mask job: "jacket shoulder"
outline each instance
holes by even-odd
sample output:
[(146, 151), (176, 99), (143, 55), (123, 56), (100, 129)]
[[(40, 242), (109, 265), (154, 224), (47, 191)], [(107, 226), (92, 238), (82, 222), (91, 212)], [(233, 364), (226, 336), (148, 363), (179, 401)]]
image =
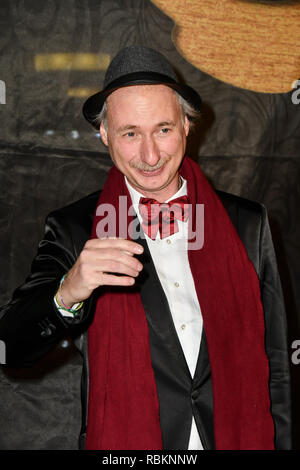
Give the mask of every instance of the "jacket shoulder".
[(48, 215), (47, 219), (58, 219), (67, 223), (82, 224), (91, 224), (92, 222), (98, 200), (100, 196), (101, 190), (99, 190), (84, 197), (65, 206), (60, 208), (53, 211)]
[(75, 258), (79, 255), (86, 241), (90, 238), (95, 210), (101, 191), (97, 191), (59, 209), (50, 212), (46, 218), (45, 228), (45, 237), (48, 238), (57, 240), (72, 252), (75, 250)]
[(245, 247), (249, 257), (253, 264), (258, 275), (260, 271), (261, 257), (261, 244), (262, 236), (268, 223), (267, 220), (267, 211), (263, 204), (245, 198), (221, 191), (216, 191), (217, 194), (229, 216), (239, 236)]
[(236, 210), (241, 210), (246, 212), (248, 211), (260, 217), (265, 211), (265, 206), (259, 202), (255, 201), (239, 196), (233, 194), (218, 190), (216, 190), (216, 193), (223, 204), (225, 208), (228, 212)]

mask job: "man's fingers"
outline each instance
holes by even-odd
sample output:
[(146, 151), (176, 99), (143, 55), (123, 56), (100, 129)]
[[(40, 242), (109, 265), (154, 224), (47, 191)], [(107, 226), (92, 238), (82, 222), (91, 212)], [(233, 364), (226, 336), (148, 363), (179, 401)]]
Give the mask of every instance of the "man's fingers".
[(133, 255), (134, 254), (140, 254), (144, 251), (142, 245), (131, 240), (110, 237), (105, 239), (92, 239), (87, 242), (85, 246), (87, 249), (102, 248), (112, 248), (119, 249)]
[(133, 277), (125, 276), (116, 276), (111, 274), (103, 273), (103, 284), (105, 285), (118, 286), (127, 286), (132, 285), (135, 283), (135, 279)]
[(107, 239), (94, 239), (87, 241), (78, 259), (69, 273), (63, 285), (64, 289), (64, 294), (70, 304), (88, 298), (93, 290), (102, 285), (110, 285), (129, 286), (135, 283), (134, 278), (138, 276), (143, 267), (139, 260), (134, 255), (143, 253), (143, 247), (137, 243), (130, 240), (112, 238)]
[(99, 263), (99, 268), (95, 267), (96, 272), (111, 273), (123, 274), (125, 275), (137, 277), (140, 271), (118, 260), (102, 260), (101, 265)]
[(87, 251), (83, 256), (83, 260), (93, 265), (98, 265), (100, 270), (102, 270), (103, 263), (107, 261), (116, 261), (125, 265), (132, 269), (139, 271), (143, 270), (143, 266), (138, 259), (133, 256), (132, 253), (128, 253), (124, 251), (118, 249), (104, 248), (100, 250)]

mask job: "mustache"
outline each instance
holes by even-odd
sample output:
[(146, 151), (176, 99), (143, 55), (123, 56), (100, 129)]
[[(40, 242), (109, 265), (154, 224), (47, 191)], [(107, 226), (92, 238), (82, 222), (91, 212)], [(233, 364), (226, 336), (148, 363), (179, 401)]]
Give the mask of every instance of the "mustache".
[(149, 171), (149, 172), (157, 170), (170, 160), (170, 156), (169, 158), (161, 159), (153, 166), (146, 164), (148, 163), (142, 162), (133, 162), (129, 165), (133, 168), (139, 169), (145, 171)]

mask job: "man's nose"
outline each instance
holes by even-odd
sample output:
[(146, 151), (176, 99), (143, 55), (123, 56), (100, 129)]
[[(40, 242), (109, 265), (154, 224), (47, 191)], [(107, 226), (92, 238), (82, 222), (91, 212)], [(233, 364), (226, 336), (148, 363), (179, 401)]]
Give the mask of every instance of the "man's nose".
[(160, 154), (159, 149), (154, 137), (152, 136), (143, 136), (140, 151), (141, 160), (151, 166), (155, 166), (160, 159)]

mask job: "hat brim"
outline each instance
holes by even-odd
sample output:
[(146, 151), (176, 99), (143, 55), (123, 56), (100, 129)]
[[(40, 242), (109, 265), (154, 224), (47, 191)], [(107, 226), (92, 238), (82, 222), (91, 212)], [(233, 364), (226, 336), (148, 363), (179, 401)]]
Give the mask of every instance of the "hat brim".
[(200, 96), (194, 89), (187, 85), (177, 82), (170, 77), (162, 74), (151, 72), (135, 72), (121, 77), (110, 83), (106, 88), (99, 92), (98, 92), (87, 99), (83, 106), (83, 114), (86, 120), (97, 130), (99, 130), (99, 124), (96, 118), (101, 111), (107, 97), (113, 92), (119, 88), (136, 85), (157, 84), (163, 84), (173, 89), (179, 93), (196, 111), (200, 110), (202, 101)]

